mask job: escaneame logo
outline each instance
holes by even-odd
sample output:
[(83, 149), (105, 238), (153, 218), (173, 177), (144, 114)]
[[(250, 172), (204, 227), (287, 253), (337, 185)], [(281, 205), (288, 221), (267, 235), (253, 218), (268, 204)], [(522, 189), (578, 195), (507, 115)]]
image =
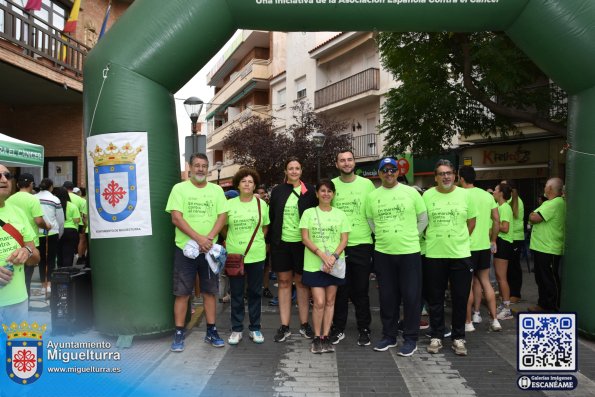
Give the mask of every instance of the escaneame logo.
[(30, 325), (25, 321), (19, 324), (13, 323), (10, 326), (2, 325), (4, 331), (7, 336), (6, 347), (6, 371), (9, 378), (16, 383), (24, 385), (31, 384), (41, 377), (43, 370), (43, 334), (47, 327), (45, 324), (41, 326), (35, 322)]

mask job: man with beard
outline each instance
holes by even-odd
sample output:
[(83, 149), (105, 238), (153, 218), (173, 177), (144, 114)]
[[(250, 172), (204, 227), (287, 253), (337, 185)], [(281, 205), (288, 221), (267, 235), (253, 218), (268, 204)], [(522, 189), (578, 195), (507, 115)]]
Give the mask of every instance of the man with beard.
[[(174, 310), (174, 317), (176, 329), (170, 351), (179, 352), (184, 351), (184, 343), (185, 331), (184, 324), (187, 310), (188, 300), (192, 293), (197, 273), (200, 281), (200, 289), (203, 297), (207, 328), (205, 341), (215, 347), (224, 347), (224, 342), (219, 336), (215, 325), (216, 315), (216, 298), (218, 291), (218, 275), (212, 272), (205, 256), (213, 246), (213, 241), (217, 241), (218, 234), (226, 222), (227, 214), (227, 201), (221, 186), (206, 182), (206, 177), (209, 165), (207, 156), (201, 153), (197, 153), (190, 156), (191, 174), (191, 179), (177, 184), (172, 189), (165, 210), (171, 214), (172, 222), (175, 226), (175, 242), (174, 271), (173, 288), (175, 297)], [(199, 250), (198, 254), (195, 258), (185, 253), (193, 249), (184, 250), (187, 245), (191, 248), (197, 245)]]
[(336, 190), (332, 206), (340, 209), (346, 214), (351, 226), (348, 243), (346, 250), (346, 282), (338, 287), (335, 303), (333, 322), (330, 337), (331, 343), (338, 344), (345, 336), (344, 332), (347, 320), (349, 299), (354, 304), (356, 319), (359, 335), (357, 343), (360, 347), (370, 345), (370, 330), (371, 316), (369, 298), (369, 277), (371, 270), (372, 243), (371, 230), (365, 215), (365, 206), (366, 198), (375, 188), (372, 182), (368, 179), (355, 175), (355, 160), (351, 150), (345, 150), (338, 153), (336, 159), (336, 167), (340, 172), (340, 176), (333, 179)]
[(427, 349), (429, 353), (436, 354), (441, 350), (445, 327), (444, 310), (445, 291), (450, 280), (452, 303), (452, 347), (456, 355), (467, 355), (465, 344), (465, 320), (467, 303), (469, 296), (473, 271), (471, 261), (470, 236), (476, 225), (476, 209), (472, 200), (466, 189), (456, 186), (454, 167), (449, 160), (438, 160), (435, 169), (435, 179), (437, 186), (426, 191), (423, 196), (427, 209), (429, 223), (426, 232), (426, 260), (423, 270), (424, 289), (430, 310), (431, 342)]

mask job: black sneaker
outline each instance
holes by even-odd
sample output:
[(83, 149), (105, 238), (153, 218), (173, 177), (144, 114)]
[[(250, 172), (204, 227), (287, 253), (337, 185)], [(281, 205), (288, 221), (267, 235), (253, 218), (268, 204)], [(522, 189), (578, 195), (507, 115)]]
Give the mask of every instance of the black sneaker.
[(299, 332), (304, 338), (311, 339), (314, 337), (314, 333), (309, 323), (305, 323), (303, 324), (302, 324), (299, 330)]
[(339, 330), (335, 328), (331, 328), (331, 330), (329, 338), (330, 338), (330, 342), (334, 345), (338, 344), (339, 342), (345, 338), (345, 336), (344, 332), (340, 331)]
[(322, 347), (323, 353), (334, 353), (335, 351), (335, 349), (332, 343), (331, 344), (331, 339), (327, 336), (322, 339)]
[(368, 346), (371, 344), (370, 335), (370, 330), (366, 329), (361, 329), (363, 330), (360, 330), (358, 339), (357, 344), (360, 346)]
[(274, 337), (274, 341), (277, 342), (284, 342), (290, 335), (291, 337), (291, 331), (290, 331), (288, 326), (281, 325), (277, 331)]
[(311, 352), (315, 354), (320, 354), (323, 352), (322, 347), (322, 341), (320, 337), (314, 337), (314, 338), (311, 344)]

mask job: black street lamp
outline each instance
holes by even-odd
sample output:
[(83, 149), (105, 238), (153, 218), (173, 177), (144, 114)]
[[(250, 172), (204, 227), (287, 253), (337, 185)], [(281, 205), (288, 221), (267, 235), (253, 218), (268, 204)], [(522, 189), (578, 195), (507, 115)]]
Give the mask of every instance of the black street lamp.
[(311, 137), (312, 140), (316, 149), (317, 149), (317, 180), (320, 181), (321, 175), (320, 163), (320, 159), (326, 138), (327, 137), (323, 134), (319, 132), (314, 132)]
[(215, 164), (215, 168), (217, 171), (217, 185), (219, 185), (220, 179), (220, 173), (223, 165), (221, 161), (217, 161)]
[(197, 134), (196, 125), (204, 103), (202, 100), (196, 97), (190, 97), (184, 101), (184, 106), (187, 113), (191, 120), (191, 124), (192, 134), (193, 135)]

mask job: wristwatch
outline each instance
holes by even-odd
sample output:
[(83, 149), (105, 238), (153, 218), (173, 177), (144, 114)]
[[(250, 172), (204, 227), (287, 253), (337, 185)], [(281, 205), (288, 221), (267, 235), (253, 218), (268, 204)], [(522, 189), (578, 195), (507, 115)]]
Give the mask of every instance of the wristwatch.
[(338, 255), (335, 251), (332, 255), (334, 257), (335, 257), (336, 260), (339, 260), (340, 257), (339, 254)]

